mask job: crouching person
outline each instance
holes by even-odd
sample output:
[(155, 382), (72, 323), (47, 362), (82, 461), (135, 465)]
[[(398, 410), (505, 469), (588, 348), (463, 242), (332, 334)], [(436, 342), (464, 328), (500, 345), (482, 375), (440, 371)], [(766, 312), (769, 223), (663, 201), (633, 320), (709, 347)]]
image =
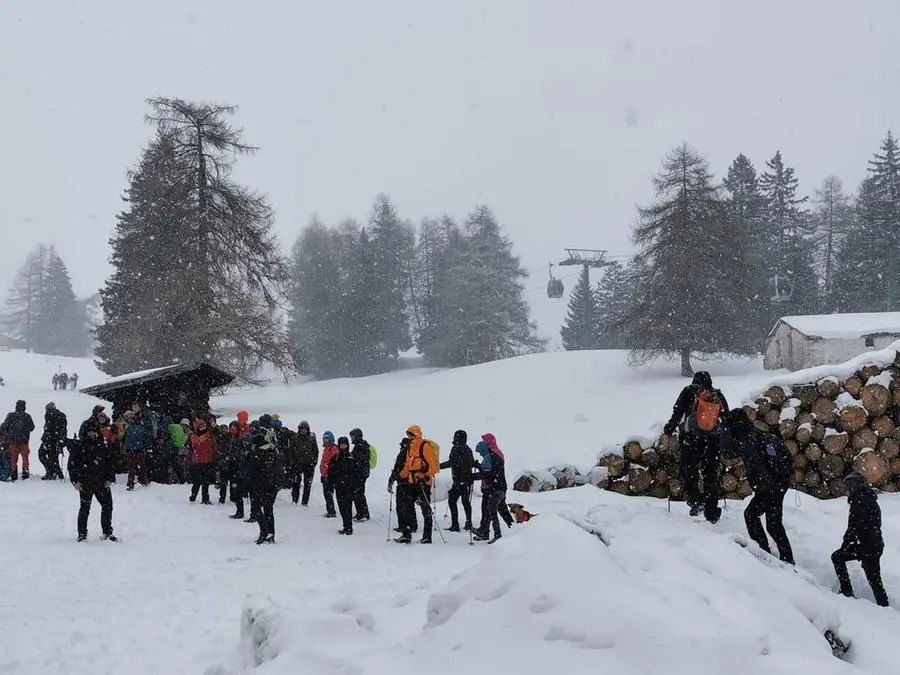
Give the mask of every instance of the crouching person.
[(853, 591), (846, 563), (851, 560), (859, 560), (879, 606), (889, 606), (888, 599), (881, 577), (880, 560), (884, 547), (881, 524), (881, 512), (875, 491), (870, 487), (862, 474), (854, 472), (848, 475), (843, 481), (848, 493), (849, 512), (847, 529), (840, 548), (832, 554), (832, 560), (840, 586), (840, 592), (847, 597), (853, 597)]
[(82, 427), (85, 436), (80, 440), (71, 440), (68, 470), (70, 479), (80, 495), (80, 506), (77, 520), (78, 542), (84, 542), (87, 538), (87, 527), (92, 501), (95, 497), (101, 507), (101, 527), (103, 540), (117, 541), (113, 533), (112, 521), (113, 503), (110, 487), (115, 477), (115, 467), (114, 458), (101, 433), (99, 420), (92, 417)]
[[(727, 462), (743, 462), (747, 478), (754, 493), (753, 497), (745, 509), (744, 516), (749, 536), (767, 553), (771, 553), (766, 530), (777, 546), (781, 561), (794, 565), (792, 549), (783, 524), (783, 500), (790, 486), (794, 470), (793, 459), (781, 439), (771, 435), (763, 433), (753, 426), (742, 409), (735, 409), (727, 414), (726, 423), (721, 436), (721, 454)], [(765, 531), (760, 520), (765, 515)]]

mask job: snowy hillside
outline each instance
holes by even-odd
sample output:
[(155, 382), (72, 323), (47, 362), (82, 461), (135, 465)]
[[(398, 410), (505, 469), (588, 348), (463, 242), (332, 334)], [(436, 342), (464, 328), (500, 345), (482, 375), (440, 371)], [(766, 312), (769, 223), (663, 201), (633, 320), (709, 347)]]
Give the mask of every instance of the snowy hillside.
[[(397, 441), (408, 424), (418, 423), (447, 450), (454, 428), (495, 432), (509, 459), (508, 472), (561, 459), (591, 463), (598, 450), (663, 422), (682, 383), (675, 363), (637, 371), (627, 367), (623, 353), (548, 353), (454, 371), (414, 370), (371, 378), (232, 391), (213, 404), (227, 416), (239, 409), (278, 412), (291, 426), (307, 418), (315, 430), (342, 432), (358, 424), (379, 450), (381, 461), (368, 485), (373, 521), (358, 526), (353, 537), (338, 537), (336, 522), (322, 518), (321, 492), (316, 485), (310, 509), (292, 506), (282, 493), (276, 507), (277, 546), (255, 547), (256, 527), (227, 519), (231, 506), (188, 504), (186, 487), (153, 485), (128, 494), (121, 483), (114, 487), (116, 544), (98, 541), (97, 505), (92, 514), (89, 543), (74, 545), (77, 494), (66, 484), (32, 481), (0, 484), (0, 563), (11, 575), (0, 598), (0, 672), (79, 675), (164, 673), (345, 675), (494, 673), (523, 675), (544, 672), (700, 675), (895, 673), (896, 657), (888, 646), (900, 627), (897, 609), (878, 608), (857, 566), (850, 565), (858, 600), (838, 597), (828, 555), (841, 543), (847, 503), (786, 500), (785, 521), (799, 567), (794, 572), (748, 545), (740, 503), (730, 503), (718, 526), (690, 521), (683, 505), (617, 495), (589, 487), (535, 495), (509, 494), (539, 517), (510, 531), (497, 545), (469, 547), (466, 534), (447, 534), (450, 543), (404, 547), (387, 542), (389, 506), (384, 486)], [(0, 354), (4, 406), (23, 396), (37, 411), (52, 397), (75, 421), (88, 414), (94, 400), (79, 394), (47, 391), (55, 366), (25, 355)], [(900, 594), (900, 495), (881, 495), (885, 535), (884, 578), (892, 603)], [(708, 363), (718, 385), (737, 402), (768, 380), (757, 362)], [(853, 641), (848, 663), (834, 658), (821, 634), (828, 628)], [(91, 383), (87, 361), (65, 365)]]

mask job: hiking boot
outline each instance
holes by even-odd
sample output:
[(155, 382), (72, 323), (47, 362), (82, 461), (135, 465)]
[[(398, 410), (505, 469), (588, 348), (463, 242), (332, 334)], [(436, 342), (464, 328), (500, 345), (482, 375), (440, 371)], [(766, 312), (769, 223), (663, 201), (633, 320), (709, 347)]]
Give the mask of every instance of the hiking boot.
[(410, 534), (404, 533), (399, 537), (394, 540), (397, 543), (410, 544), (412, 540)]
[(189, 498), (189, 502), (191, 503), (195, 503), (197, 498), (197, 496), (195, 495), (191, 495)]
[(269, 544), (275, 544), (275, 538), (274, 534), (270, 534), (265, 538), (265, 542)]
[(701, 507), (698, 505), (691, 505), (689, 512), (689, 516), (691, 517), (695, 517), (699, 515), (701, 511)]
[(220, 505), (224, 505), (226, 500), (224, 499), (226, 498), (220, 498), (218, 501), (218, 502)]
[(352, 529), (342, 529), (338, 531), (339, 534), (344, 535), (352, 535), (353, 533)]
[(40, 479), (44, 481), (51, 480), (55, 480), (56, 477), (54, 476), (49, 475), (45, 475)]
[(10, 472), (10, 480), (11, 482), (15, 482), (18, 478), (18, 474), (16, 470), (14, 470)]
[(498, 533), (492, 538), (488, 540), (488, 544), (492, 544), (497, 542), (498, 540), (502, 538), (502, 535)]
[(466, 531), (470, 531), (473, 529), (473, 525), (472, 522), (466, 522), (464, 526), (464, 530)]
[(126, 491), (133, 491), (134, 489), (134, 485), (132, 484), (133, 485), (129, 485), (126, 487)]
[(322, 517), (329, 518), (336, 518), (338, 514), (334, 513), (326, 513), (322, 515), (324, 516)]
[(266, 542), (266, 536), (264, 535), (260, 535), (256, 541), (255, 543), (258, 545), (261, 545)]
[(101, 540), (105, 541), (118, 542), (118, 539), (114, 534), (110, 533), (108, 534), (104, 534), (101, 536)]
[(256, 517), (251, 515), (251, 516), (245, 519), (244, 522), (249, 523), (255, 523), (257, 522), (257, 518)]
[(454, 523), (446, 530), (449, 532), (460, 532), (460, 528), (458, 523)]
[(431, 535), (424, 535), (420, 541), (421, 544), (432, 544), (432, 540)]
[(30, 478), (30, 474), (29, 471), (25, 470), (23, 470), (22, 475), (22, 480), (26, 480)]
[(239, 512), (240, 513), (236, 513), (229, 516), (230, 519), (239, 520), (243, 520), (244, 518), (244, 514)]
[(359, 515), (355, 517), (352, 519), (356, 522), (362, 522), (370, 520), (369, 516)]
[(76, 541), (76, 543), (79, 543), (86, 542), (87, 538), (87, 534), (78, 534)]
[(488, 534), (475, 530), (473, 533), (473, 539), (476, 541), (488, 541)]
[(203, 505), (210, 505), (213, 503), (209, 500), (205, 500), (200, 502)]

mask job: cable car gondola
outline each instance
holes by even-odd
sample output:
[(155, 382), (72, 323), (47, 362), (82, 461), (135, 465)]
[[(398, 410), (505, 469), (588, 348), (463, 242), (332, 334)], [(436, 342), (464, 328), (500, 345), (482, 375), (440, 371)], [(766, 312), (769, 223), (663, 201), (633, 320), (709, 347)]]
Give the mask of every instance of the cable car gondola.
[(564, 286), (561, 280), (553, 276), (552, 271), (552, 263), (548, 265), (550, 277), (547, 286), (547, 296), (551, 299), (560, 299), (564, 293)]

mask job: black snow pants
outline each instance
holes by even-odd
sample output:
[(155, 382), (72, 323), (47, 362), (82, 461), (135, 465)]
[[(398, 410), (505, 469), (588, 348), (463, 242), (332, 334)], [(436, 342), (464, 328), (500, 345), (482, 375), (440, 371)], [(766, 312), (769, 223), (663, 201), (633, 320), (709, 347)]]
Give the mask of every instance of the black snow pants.
[(502, 536), (500, 525), (500, 519), (498, 511), (498, 505), (505, 502), (505, 493), (498, 491), (490, 491), (482, 494), (481, 509), (481, 522), (476, 532), (485, 539), (489, 536), (491, 527), (493, 528), (495, 538)]
[[(292, 502), (295, 504), (301, 501), (302, 505), (307, 505), (309, 501), (312, 483), (315, 472), (315, 465), (301, 465), (292, 472), (291, 485)], [(302, 484), (302, 502), (300, 499), (301, 489)]]
[(354, 492), (353, 488), (347, 487), (336, 487), (336, 499), (343, 525), (343, 531), (352, 535), (353, 527), (353, 504)]
[(334, 486), (326, 477), (322, 477), (321, 482), (322, 483), (323, 495), (326, 507), (326, 514), (331, 516), (336, 515), (335, 504), (335, 490)]
[(458, 508), (457, 504), (461, 499), (464, 512), (466, 526), (471, 528), (472, 520), (471, 500), (472, 484), (467, 484), (454, 482), (451, 487), (448, 493), (448, 499), (451, 516), (451, 527), (459, 528)]
[(370, 517), (369, 509), (365, 493), (367, 477), (364, 479), (358, 479), (354, 487), (352, 499), (356, 512), (356, 519), (369, 519)]
[[(766, 532), (772, 537), (778, 549), (780, 559), (784, 562), (794, 565), (794, 559), (791, 546), (782, 521), (783, 515), (783, 501), (787, 490), (758, 490), (748, 504), (744, 512), (744, 516), (749, 536), (766, 552), (771, 552)], [(765, 532), (761, 520), (763, 514), (765, 518)]]
[(255, 492), (252, 502), (254, 506), (259, 511), (257, 516), (260, 533), (260, 537), (264, 538), (269, 536), (274, 537), (275, 533), (275, 528), (274, 507), (278, 490), (269, 488)]
[(86, 536), (88, 520), (93, 499), (96, 498), (101, 507), (101, 527), (103, 534), (109, 535), (113, 534), (112, 521), (113, 503), (111, 490), (102, 486), (98, 487), (83, 486), (80, 492), (80, 506), (77, 519), (78, 534)]
[[(715, 434), (685, 434), (681, 455), (681, 473), (686, 501), (692, 509), (702, 507), (707, 517), (717, 511), (717, 503), (720, 496), (720, 464), (719, 437)], [(703, 480), (702, 497), (699, 485), (701, 476)]]
[(877, 604), (881, 606), (889, 606), (888, 599), (881, 577), (880, 562), (880, 555), (868, 555), (857, 543), (853, 542), (842, 547), (833, 553), (831, 557), (840, 586), (840, 591), (844, 596), (853, 597), (853, 591), (846, 563), (852, 560), (860, 560), (862, 568), (871, 587)]
[(210, 484), (214, 482), (215, 474), (214, 476), (215, 468), (213, 464), (196, 464), (191, 466), (192, 483), (191, 496), (190, 498), (193, 502), (202, 488), (202, 503), (206, 504), (210, 504), (210, 495), (209, 490)]

